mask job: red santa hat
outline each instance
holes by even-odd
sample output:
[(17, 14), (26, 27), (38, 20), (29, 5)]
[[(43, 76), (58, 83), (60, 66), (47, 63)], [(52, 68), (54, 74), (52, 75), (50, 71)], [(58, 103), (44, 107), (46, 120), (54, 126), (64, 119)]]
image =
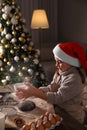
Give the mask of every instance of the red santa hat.
[(79, 44), (75, 42), (64, 42), (66, 43), (61, 43), (55, 46), (53, 50), (53, 52), (54, 56), (58, 57), (60, 60), (66, 63), (76, 67), (81, 67), (82, 66), (86, 73), (87, 76), (87, 64), (85, 51), (83, 47), (84, 46), (82, 46)]

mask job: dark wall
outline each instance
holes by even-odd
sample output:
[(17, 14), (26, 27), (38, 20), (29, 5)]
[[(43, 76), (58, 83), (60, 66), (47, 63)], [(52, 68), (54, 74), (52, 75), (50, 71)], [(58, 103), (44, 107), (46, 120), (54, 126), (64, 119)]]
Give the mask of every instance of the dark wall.
[(59, 41), (76, 41), (82, 44), (87, 45), (87, 0), (58, 0), (58, 27)]

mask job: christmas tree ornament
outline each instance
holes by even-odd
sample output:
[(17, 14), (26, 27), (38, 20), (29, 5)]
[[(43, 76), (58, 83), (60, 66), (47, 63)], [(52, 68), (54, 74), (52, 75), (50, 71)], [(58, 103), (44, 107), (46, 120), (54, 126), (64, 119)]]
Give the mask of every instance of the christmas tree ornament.
[(4, 53), (4, 49), (2, 45), (0, 45), (0, 54), (2, 55)]
[(0, 68), (3, 64), (3, 63), (0, 59)]
[(20, 30), (22, 27), (21, 25), (18, 26)]
[(11, 66), (10, 71), (10, 72), (14, 72), (15, 70), (14, 66)]
[(0, 28), (2, 28), (2, 24), (0, 22)]
[(33, 46), (34, 46), (34, 42), (30, 41), (30, 45)]
[(25, 33), (22, 33), (21, 36), (24, 37), (25, 37)]
[(39, 72), (36, 72), (35, 75), (38, 76), (39, 74)]
[(6, 76), (6, 80), (9, 81), (11, 77), (10, 76)]
[(7, 83), (6, 79), (2, 79), (1, 82), (4, 84), (2, 85), (6, 85), (6, 81)]
[(2, 60), (5, 62), (7, 62), (7, 59), (5, 58)]
[(1, 35), (2, 36), (4, 36), (4, 32), (2, 30)]
[(20, 72), (17, 74), (21, 77), (24, 75), (22, 74), (24, 73)]
[(14, 50), (10, 50), (10, 53), (13, 54), (14, 54)]
[(34, 71), (33, 70), (29, 68), (28, 71), (29, 74), (32, 75), (33, 75)]
[(20, 18), (17, 14), (16, 19), (18, 20)]
[(25, 46), (21, 46), (21, 47), (24, 51), (26, 48)]
[(14, 59), (14, 61), (18, 62), (19, 60), (19, 56), (15, 56)]
[(0, 28), (0, 32), (2, 32), (2, 28)]
[(45, 77), (43, 73), (41, 74), (40, 75), (41, 79), (45, 79)]
[(4, 7), (4, 12), (7, 14), (9, 14), (11, 10), (11, 6), (7, 5)]
[(18, 32), (19, 28), (17, 25), (15, 28)]
[(2, 59), (2, 54), (0, 54), (0, 58)]
[(3, 7), (1, 11), (4, 12), (4, 8)]
[(28, 47), (29, 51), (32, 51), (34, 49), (30, 46)]
[(33, 60), (35, 64), (38, 64), (39, 62), (39, 60), (37, 59), (35, 59)]
[(13, 14), (12, 16), (12, 13), (9, 13), (9, 17), (12, 18)]
[(15, 5), (15, 1), (12, 1), (12, 5)]
[(36, 53), (35, 58), (39, 59), (39, 54), (38, 56)]
[(18, 42), (17, 41), (17, 39), (16, 38), (12, 38), (11, 42), (14, 43)]
[(37, 55), (40, 55), (40, 50), (38, 49), (36, 49)]
[(29, 55), (29, 59), (33, 58), (31, 57), (33, 56)]
[(2, 4), (4, 7), (6, 3), (4, 2)]
[(7, 26), (8, 26), (12, 23), (9, 21), (10, 20), (6, 21)]
[(22, 69), (23, 70), (27, 70), (27, 67), (23, 66)]
[(27, 57), (23, 54), (22, 53), (21, 57), (24, 61), (24, 58)]
[(9, 40), (10, 40), (12, 36), (10, 35), (12, 34), (6, 34), (6, 39)]
[(5, 21), (6, 20), (8, 16), (6, 16), (8, 15), (4, 13), (3, 15), (2, 13), (2, 17)]
[(14, 45), (14, 50), (18, 50), (19, 48), (19, 47)]
[(29, 58), (28, 57), (24, 57), (24, 61), (27, 62), (29, 61)]
[(19, 12), (19, 17), (22, 17), (22, 14), (23, 13)]
[(19, 37), (19, 41), (23, 42), (24, 40), (24, 38), (23, 37)]
[(9, 61), (8, 60), (7, 65), (11, 66), (11, 62)]
[(2, 44), (5, 44), (6, 42), (6, 38), (3, 38), (1, 41)]
[(11, 19), (11, 23), (14, 25), (18, 24), (18, 21), (14, 15)]
[(9, 44), (5, 44), (5, 48), (10, 48), (10, 44), (8, 43)]
[(27, 41), (30, 41), (30, 38), (27, 38)]
[(1, 72), (4, 71), (4, 68), (0, 67), (2, 68), (0, 68)]
[(24, 80), (25, 82), (29, 82), (30, 81), (30, 77), (25, 77)]

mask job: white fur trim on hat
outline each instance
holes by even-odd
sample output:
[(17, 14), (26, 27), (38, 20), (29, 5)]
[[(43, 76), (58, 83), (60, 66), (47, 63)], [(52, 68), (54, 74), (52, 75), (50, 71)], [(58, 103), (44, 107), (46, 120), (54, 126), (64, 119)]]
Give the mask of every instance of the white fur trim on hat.
[(61, 60), (62, 61), (68, 64), (76, 67), (80, 67), (81, 65), (79, 59), (71, 56), (67, 54), (66, 54), (57, 44), (53, 50), (53, 52), (54, 56), (55, 56)]

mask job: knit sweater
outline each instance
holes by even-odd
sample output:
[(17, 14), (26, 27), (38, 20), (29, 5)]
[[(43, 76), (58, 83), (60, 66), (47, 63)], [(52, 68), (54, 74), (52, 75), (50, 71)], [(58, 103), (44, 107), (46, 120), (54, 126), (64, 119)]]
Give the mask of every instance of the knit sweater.
[(54, 75), (53, 80), (48, 86), (44, 87), (40, 87), (41, 90), (46, 93), (46, 95), (47, 101), (53, 104), (55, 104), (59, 106), (69, 113), (71, 115), (80, 122), (83, 123), (85, 114), (82, 108), (82, 96), (83, 90), (84, 88), (82, 83), (81, 78), (78, 71), (75, 67), (71, 67), (71, 68), (64, 72), (60, 73), (61, 74), (57, 76), (56, 74)]

